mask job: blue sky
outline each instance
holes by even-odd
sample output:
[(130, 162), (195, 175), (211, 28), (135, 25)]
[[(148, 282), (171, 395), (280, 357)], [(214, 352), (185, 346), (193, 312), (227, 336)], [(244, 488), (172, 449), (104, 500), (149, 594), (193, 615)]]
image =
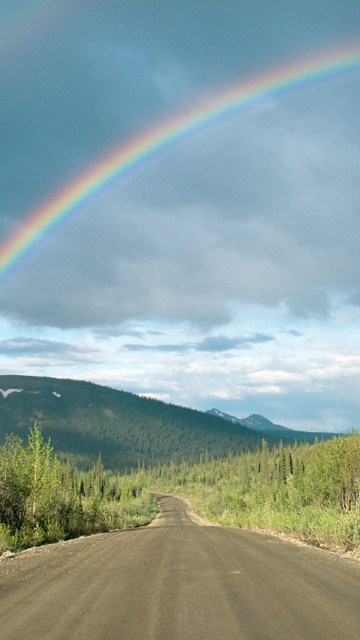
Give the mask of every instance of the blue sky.
[[(299, 429), (337, 430), (360, 426), (360, 364), (359, 341), (360, 287), (359, 270), (360, 134), (359, 129), (360, 71), (273, 98), (219, 121), (177, 144), (101, 194), (47, 239), (0, 286), (0, 367), (2, 372), (84, 379), (201, 409), (217, 408), (239, 416), (261, 413), (276, 423)], [(360, 4), (355, 1), (193, 1), (37, 1), (3, 1), (0, 8), (1, 148), (0, 243), (22, 224), (31, 211), (115, 145), (221, 88), (307, 56), (360, 41)]]

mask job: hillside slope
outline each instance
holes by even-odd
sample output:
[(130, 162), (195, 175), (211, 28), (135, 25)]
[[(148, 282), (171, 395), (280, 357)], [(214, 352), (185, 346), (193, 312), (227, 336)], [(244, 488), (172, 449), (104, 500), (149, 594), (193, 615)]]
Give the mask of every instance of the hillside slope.
[[(106, 466), (118, 469), (135, 466), (143, 460), (147, 465), (182, 460), (194, 461), (207, 452), (210, 457), (224, 455), (231, 451), (240, 451), (260, 447), (263, 434), (208, 414), (87, 382), (53, 378), (9, 375), (0, 377), (0, 443), (4, 442), (6, 434), (13, 432), (23, 438), (27, 437), (29, 428), (36, 420), (46, 438), (51, 437), (51, 443), (55, 451), (78, 456), (77, 462), (88, 464), (101, 453)], [(266, 439), (270, 445), (279, 441), (278, 436), (265, 434)]]

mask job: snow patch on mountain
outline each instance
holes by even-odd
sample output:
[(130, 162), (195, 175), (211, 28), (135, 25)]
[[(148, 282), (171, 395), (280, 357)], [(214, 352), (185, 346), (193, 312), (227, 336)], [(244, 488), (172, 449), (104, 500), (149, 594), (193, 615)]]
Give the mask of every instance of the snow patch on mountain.
[(9, 396), (10, 394), (15, 392), (19, 393), (23, 391), (23, 389), (12, 389), (4, 390), (0, 389), (0, 393), (4, 396), (2, 397), (5, 398)]
[(233, 423), (239, 423), (243, 426), (247, 426), (243, 422), (247, 419), (245, 418), (238, 418), (225, 413), (215, 408), (206, 412), (207, 413), (222, 418)]

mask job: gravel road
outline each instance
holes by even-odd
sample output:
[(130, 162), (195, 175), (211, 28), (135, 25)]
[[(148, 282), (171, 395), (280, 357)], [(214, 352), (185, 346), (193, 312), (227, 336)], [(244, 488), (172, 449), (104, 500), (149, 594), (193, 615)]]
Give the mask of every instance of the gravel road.
[(193, 513), (186, 501), (170, 496), (158, 496), (160, 513), (152, 525), (134, 530), (96, 535), (28, 551), (0, 562), (0, 640), (154, 640), (360, 640), (360, 564), (354, 560), (304, 545), (300, 546), (271, 535), (209, 525)]

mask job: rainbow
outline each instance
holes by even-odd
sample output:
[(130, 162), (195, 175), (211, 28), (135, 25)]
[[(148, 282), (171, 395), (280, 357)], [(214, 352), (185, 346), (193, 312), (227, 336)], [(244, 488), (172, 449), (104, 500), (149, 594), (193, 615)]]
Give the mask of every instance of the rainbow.
[(205, 127), (225, 116), (251, 106), (271, 97), (323, 80), (333, 78), (342, 73), (360, 69), (360, 45), (355, 45), (329, 52), (269, 71), (214, 94), (201, 102), (123, 143), (87, 169), (38, 208), (29, 214), (21, 227), (0, 245), (0, 280), (39, 244), (41, 240), (56, 230), (57, 226), (79, 210), (80, 206), (88, 203), (90, 199), (114, 182), (165, 150), (176, 142)]

